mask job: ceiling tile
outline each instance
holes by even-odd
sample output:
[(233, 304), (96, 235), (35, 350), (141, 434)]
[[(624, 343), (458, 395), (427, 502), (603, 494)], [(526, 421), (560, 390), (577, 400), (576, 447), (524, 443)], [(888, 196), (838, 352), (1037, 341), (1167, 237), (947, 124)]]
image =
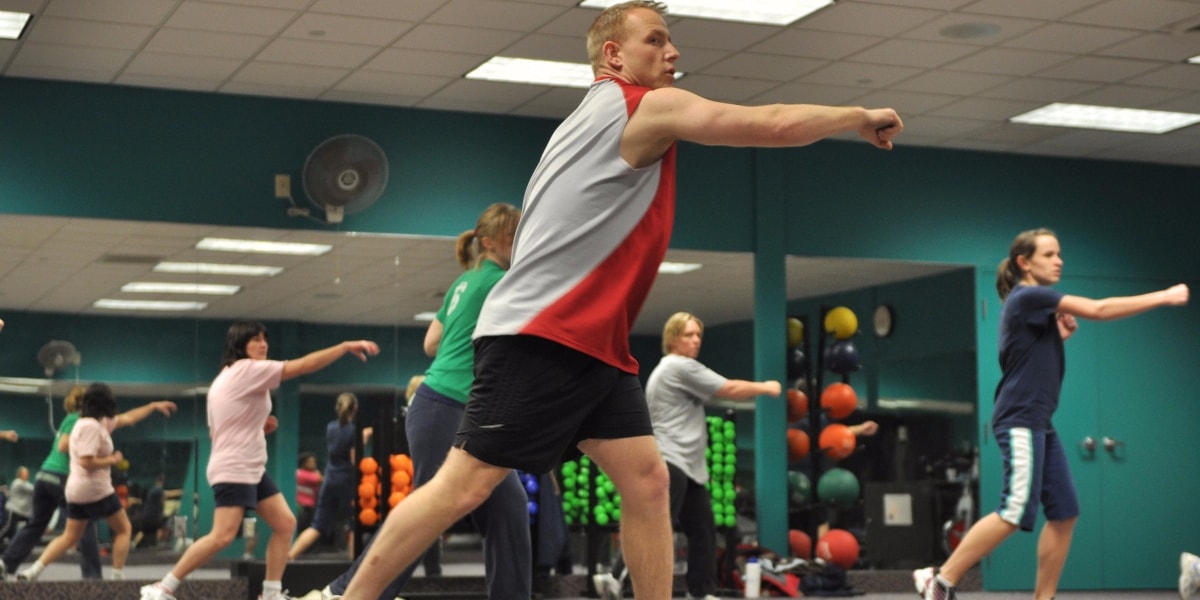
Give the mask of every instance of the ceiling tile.
[(822, 60), (764, 54), (738, 53), (703, 70), (703, 74), (733, 77), (741, 77), (779, 81), (789, 81), (826, 65), (827, 61)]
[(1026, 76), (1070, 60), (1071, 54), (1007, 48), (988, 48), (944, 66), (949, 70), (964, 71), (1005, 75)]
[(424, 19), (446, 4), (449, 0), (317, 0), (312, 6), (311, 10), (316, 13), (339, 14), (353, 16), (417, 22)]
[(926, 113), (932, 116), (975, 119), (982, 118), (1003, 122), (1012, 117), (1042, 106), (1040, 102), (979, 98), (965, 98), (942, 106)]
[(155, 30), (148, 26), (118, 24), (49, 17), (44, 17), (39, 20), (38, 26), (29, 30), (23, 39), (31, 42), (129, 50), (135, 50), (142, 46)]
[(585, 63), (587, 59), (585, 46), (577, 36), (564, 36), (540, 34), (532, 34), (517, 41), (503, 51), (505, 56), (544, 60)]
[(177, 55), (142, 52), (138, 55), (125, 70), (122, 75), (182, 78), (198, 81), (225, 81), (243, 64), (240, 60), (211, 57), (188, 57)]
[(36, 67), (41, 68), (48, 67), (61, 69), (68, 72), (76, 71), (81, 72), (107, 73), (112, 77), (133, 56), (133, 52), (125, 50), (90, 48), (74, 46), (55, 45), (26, 42), (12, 62), (12, 67)]
[(938, 18), (942, 14), (936, 11), (862, 2), (839, 2), (795, 23), (792, 27), (798, 29), (848, 33), (860, 35), (893, 36), (912, 29)]
[(670, 25), (671, 40), (682, 50), (693, 48), (705, 48), (723, 50), (738, 50), (746, 48), (764, 40), (778, 31), (777, 27), (745, 23), (725, 22), (695, 18), (684, 18)]
[(407, 49), (391, 48), (380, 53), (363, 66), (363, 70), (428, 75), (455, 78), (461, 77), (486, 61), (489, 57), (485, 55), (460, 54)]
[(161, 28), (150, 40), (144, 51), (150, 52), (247, 59), (251, 57), (263, 48), (271, 38), (264, 36), (241, 34), (222, 33), (166, 28)]
[(1126, 59), (1095, 57), (1081, 57), (1049, 68), (1038, 72), (1038, 76), (1043, 77), (1111, 83), (1120, 82), (1156, 69), (1160, 66), (1154, 62)]
[(266, 47), (254, 58), (258, 61), (322, 67), (332, 67), (352, 69), (364, 64), (381, 50), (377, 47), (373, 46), (292, 39), (277, 39)]
[[(1169, 66), (1147, 72), (1141, 75), (1129, 78), (1126, 83), (1135, 85), (1156, 86), (1176, 89), (1191, 90), (1200, 90), (1200, 65), (1182, 64)], [(1193, 107), (1192, 112), (1196, 112), (1197, 108)]]
[(1042, 0), (980, 0), (963, 7), (962, 12), (975, 13), (986, 15), (998, 15), (1036, 19), (1052, 20), (1059, 19), (1092, 5), (1096, 4), (1097, 0), (1056, 0), (1049, 2)]
[(407, 97), (423, 98), (443, 88), (458, 79), (453, 77), (444, 77), (422, 74), (403, 74), (372, 71), (360, 71), (346, 77), (335, 86), (334, 91), (341, 92), (361, 92), (377, 94), (394, 94)]
[(787, 29), (762, 42), (746, 49), (753, 52), (777, 54), (793, 56), (818, 58), (834, 60), (840, 59), (882, 42), (885, 38), (881, 37), (794, 29)]
[(1064, 100), (1072, 100), (1082, 93), (1098, 88), (1098, 84), (1076, 81), (1033, 78), (1028, 77), (1007, 82), (980, 92), (980, 97), (1001, 98), (1018, 100), (1027, 99), (1046, 103)]
[(973, 73), (960, 73), (944, 71), (934, 71), (915, 76), (895, 84), (896, 89), (915, 91), (936, 90), (941, 93), (949, 94), (968, 95), (976, 94), (1003, 84), (1012, 80), (1012, 78), (1000, 75)]
[[(1187, 95), (1184, 91), (1174, 89), (1125, 85), (1109, 85), (1078, 95), (1072, 99), (1076, 102), (1087, 104), (1133, 108), (1150, 109), (1174, 98)], [(1193, 106), (1193, 111), (1200, 110), (1200, 105)]]
[(1001, 43), (1001, 45), (1009, 47), (1072, 53), (1086, 53), (1096, 51), (1135, 38), (1138, 34), (1132, 31), (1118, 29), (1066, 24), (1050, 24)]
[(918, 75), (923, 70), (915, 68), (855, 63), (837, 63), (823, 68), (799, 78), (798, 82), (854, 87), (870, 86), (876, 88), (889, 86), (899, 81)]
[(376, 18), (366, 18), (319, 14), (305, 14), (296, 19), (281, 33), (283, 37), (315, 41), (338, 42), (358, 45), (379, 46), (387, 46), (395, 41), (414, 26), (414, 22), (384, 20)]
[(1063, 17), (1064, 21), (1103, 26), (1118, 24), (1126, 28), (1137, 28), (1149, 31), (1160, 29), (1175, 22), (1195, 15), (1196, 8), (1195, 4), (1174, 0), (1109, 0)]
[(476, 54), (496, 55), (522, 37), (519, 33), (507, 31), (474, 29), (434, 24), (421, 24), (406, 33), (394, 45), (401, 48), (418, 49)]
[(298, 11), (239, 6), (192, 0), (181, 4), (164, 24), (169, 27), (232, 33), (267, 35), (275, 35), (279, 33), (299, 15)]
[(889, 40), (846, 58), (851, 61), (922, 68), (935, 68), (979, 51), (977, 47), (960, 44), (907, 40)]
[[(118, 23), (129, 23), (145, 25), (160, 25), (180, 3), (175, 0), (107, 0), (100, 2), (93, 0), (52, 0), (46, 4), (43, 15), (69, 18)], [(41, 1), (31, 4), (40, 5)], [(10, 1), (4, 4), (11, 5)]]
[(513, 31), (526, 31), (531, 28), (536, 29), (560, 16), (567, 9), (560, 7), (519, 2), (505, 2), (494, 0), (451, 0), (426, 19), (429, 23), (492, 29), (505, 29)]

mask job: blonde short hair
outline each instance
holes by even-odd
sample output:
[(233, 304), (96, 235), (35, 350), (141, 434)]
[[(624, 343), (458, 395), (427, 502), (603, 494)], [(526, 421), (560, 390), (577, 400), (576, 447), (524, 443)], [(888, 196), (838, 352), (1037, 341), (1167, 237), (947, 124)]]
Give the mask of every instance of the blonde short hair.
[(670, 316), (664, 325), (662, 337), (662, 349), (664, 355), (670, 354), (673, 343), (678, 339), (689, 321), (695, 321), (703, 334), (704, 326), (703, 322), (697, 317), (687, 312), (677, 312)]

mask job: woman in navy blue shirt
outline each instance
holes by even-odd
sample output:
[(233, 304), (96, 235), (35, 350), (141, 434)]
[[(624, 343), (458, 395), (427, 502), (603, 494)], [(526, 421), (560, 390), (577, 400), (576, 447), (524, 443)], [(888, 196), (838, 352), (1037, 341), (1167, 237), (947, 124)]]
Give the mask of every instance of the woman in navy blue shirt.
[(1047, 518), (1039, 539), (1035, 600), (1054, 598), (1079, 512), (1079, 505), (1064, 449), (1051, 420), (1057, 407), (1065, 365), (1063, 343), (1077, 329), (1076, 317), (1097, 320), (1114, 320), (1163, 306), (1180, 306), (1188, 303), (1189, 291), (1184, 283), (1143, 295), (1094, 299), (1065, 294), (1051, 287), (1060, 281), (1063, 262), (1057, 237), (1049, 229), (1035, 229), (1019, 233), (998, 269), (997, 289), (1004, 304), (1000, 322), (999, 351), (1002, 376), (996, 392), (992, 426), (1004, 463), (1004, 487), (1000, 507), (977, 522), (941, 568), (928, 567), (912, 573), (917, 592), (928, 600), (947, 600), (955, 597), (954, 586), (964, 574), (1016, 530), (1033, 531), (1040, 504)]

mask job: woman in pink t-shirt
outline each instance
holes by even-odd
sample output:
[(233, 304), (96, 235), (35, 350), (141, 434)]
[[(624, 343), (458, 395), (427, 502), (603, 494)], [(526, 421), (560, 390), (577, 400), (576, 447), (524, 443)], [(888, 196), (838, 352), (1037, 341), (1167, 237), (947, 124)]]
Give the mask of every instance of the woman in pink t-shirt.
[(298, 461), (296, 492), (297, 490), (297, 503), (300, 508), (300, 514), (298, 518), (298, 529), (305, 530), (312, 522), (316, 506), (317, 493), (322, 481), (322, 474), (318, 468), (317, 457), (311, 452), (303, 452)]
[(130, 545), (131, 525), (112, 484), (111, 467), (123, 460), (122, 452), (114, 450), (111, 434), (114, 429), (135, 424), (157, 411), (169, 416), (177, 407), (170, 401), (153, 402), (118, 415), (115, 396), (108, 384), (92, 383), (82, 397), (81, 415), (67, 442), (70, 458), (70, 471), (65, 490), (68, 518), (64, 532), (50, 542), (37, 561), (30, 567), (17, 573), (17, 580), (36, 580), (47, 565), (51, 564), (76, 545), (91, 520), (104, 518), (112, 532), (112, 548), (113, 580), (124, 580), (123, 569)]
[(278, 428), (277, 419), (271, 415), (271, 392), (283, 381), (320, 370), (349, 353), (363, 361), (379, 353), (378, 344), (368, 340), (347, 341), (293, 360), (283, 361), (267, 360), (268, 343), (265, 325), (257, 322), (235, 322), (227, 332), (221, 371), (210, 385), (208, 395), (208, 422), (212, 447), (207, 470), (207, 479), (213, 490), (215, 505), (212, 530), (189, 547), (168, 574), (161, 581), (141, 587), (141, 600), (174, 600), (174, 593), (183, 578), (205, 564), (234, 540), (247, 510), (253, 510), (268, 524), (272, 533), (268, 542), (262, 600), (283, 599), (281, 580), (296, 522), (289, 505), (265, 470), (267, 459), (266, 435)]

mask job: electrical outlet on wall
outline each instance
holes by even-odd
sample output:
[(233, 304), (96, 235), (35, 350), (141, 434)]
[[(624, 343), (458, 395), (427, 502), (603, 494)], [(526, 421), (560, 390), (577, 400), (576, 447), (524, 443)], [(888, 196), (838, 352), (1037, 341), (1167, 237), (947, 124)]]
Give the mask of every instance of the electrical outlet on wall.
[(290, 175), (284, 174), (275, 174), (275, 198), (290, 198), (291, 196)]

